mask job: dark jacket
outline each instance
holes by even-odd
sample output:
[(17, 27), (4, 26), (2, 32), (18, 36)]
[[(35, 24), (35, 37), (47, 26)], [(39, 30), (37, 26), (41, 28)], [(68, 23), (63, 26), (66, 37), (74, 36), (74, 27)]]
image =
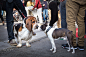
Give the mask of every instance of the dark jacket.
[(12, 3), (14, 1), (12, 0), (7, 0), (7, 2)]
[[(49, 5), (47, 1), (43, 1), (42, 3), (42, 8), (45, 9), (49, 9)], [(44, 7), (43, 5), (44, 3), (45, 5)]]

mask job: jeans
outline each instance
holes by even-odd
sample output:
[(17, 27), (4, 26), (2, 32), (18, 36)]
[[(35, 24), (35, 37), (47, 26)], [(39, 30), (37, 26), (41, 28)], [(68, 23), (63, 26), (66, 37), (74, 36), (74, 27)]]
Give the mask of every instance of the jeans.
[(1, 15), (3, 16), (4, 11), (2, 9), (2, 14)]
[(60, 8), (61, 20), (61, 27), (63, 28), (67, 28), (66, 17), (66, 0), (62, 2), (60, 2)]
[[(43, 12), (43, 18), (45, 22), (46, 20), (46, 19), (48, 16), (48, 9), (44, 9)], [(46, 14), (46, 18), (45, 16)]]
[[(16, 10), (17, 8), (19, 12), (19, 8), (23, 13), (26, 18), (27, 16), (24, 6), (23, 8), (23, 4), (22, 4), (21, 0), (14, 0), (14, 2), (10, 3), (6, 2), (6, 17), (7, 29), (9, 41), (13, 39), (14, 39), (13, 26), (14, 22), (13, 15), (13, 8), (15, 5)], [(16, 5), (17, 5), (17, 6), (16, 7)], [(24, 17), (23, 16), (23, 18), (24, 18)]]

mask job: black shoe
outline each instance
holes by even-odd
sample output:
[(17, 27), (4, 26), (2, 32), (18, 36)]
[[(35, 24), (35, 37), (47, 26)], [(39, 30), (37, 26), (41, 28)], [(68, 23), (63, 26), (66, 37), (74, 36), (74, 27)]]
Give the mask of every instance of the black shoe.
[(84, 46), (78, 46), (78, 48), (80, 51), (84, 51)]
[[(67, 44), (62, 44), (62, 48), (69, 49), (69, 45)], [(74, 46), (74, 49), (77, 49), (77, 46)], [(70, 48), (73, 49), (73, 47)]]
[(69, 47), (69, 45), (67, 44), (62, 44), (62, 48), (64, 48), (68, 49)]

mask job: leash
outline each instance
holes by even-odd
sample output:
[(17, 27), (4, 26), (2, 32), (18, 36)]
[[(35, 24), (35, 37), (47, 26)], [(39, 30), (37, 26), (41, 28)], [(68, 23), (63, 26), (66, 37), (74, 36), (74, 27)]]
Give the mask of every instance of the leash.
[(22, 15), (25, 19), (25, 17), (24, 14), (22, 12), (18, 7), (15, 2), (14, 2), (19, 11)]

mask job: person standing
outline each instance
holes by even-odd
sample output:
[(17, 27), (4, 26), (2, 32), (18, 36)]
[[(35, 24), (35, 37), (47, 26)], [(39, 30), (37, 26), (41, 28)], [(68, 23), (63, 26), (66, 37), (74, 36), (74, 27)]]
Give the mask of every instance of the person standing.
[(44, 22), (47, 21), (48, 15), (48, 4), (46, 0), (44, 0), (42, 3), (43, 8), (42, 6), (43, 12), (43, 16)]
[[(66, 16), (67, 26), (69, 30), (73, 31), (74, 36), (73, 39), (73, 44), (75, 49), (77, 49), (78, 46), (79, 50), (84, 50), (84, 42), (85, 38), (84, 40), (85, 30), (85, 26), (84, 19), (86, 7), (86, 0), (81, 0), (83, 1), (79, 0), (67, 0), (66, 5)], [(75, 37), (76, 33), (75, 22), (77, 22), (78, 26), (78, 37), (79, 35), (78, 40), (76, 43), (76, 35)], [(63, 47), (67, 47), (64, 43)]]
[(43, 24), (42, 15), (42, 6), (40, 0), (35, 0), (35, 5), (32, 10), (35, 10), (33, 9), (37, 8), (37, 13), (39, 20), (40, 25)]
[[(6, 0), (6, 17), (7, 29), (9, 42), (11, 45), (17, 45), (15, 41), (13, 30), (13, 23), (14, 25), (13, 16), (13, 9), (14, 7), (18, 10), (24, 20), (25, 17), (27, 17), (27, 15), (24, 7), (21, 1), (22, 0)], [(22, 14), (23, 12), (23, 16)], [(22, 13), (21, 14), (21, 12), (22, 12)]]

